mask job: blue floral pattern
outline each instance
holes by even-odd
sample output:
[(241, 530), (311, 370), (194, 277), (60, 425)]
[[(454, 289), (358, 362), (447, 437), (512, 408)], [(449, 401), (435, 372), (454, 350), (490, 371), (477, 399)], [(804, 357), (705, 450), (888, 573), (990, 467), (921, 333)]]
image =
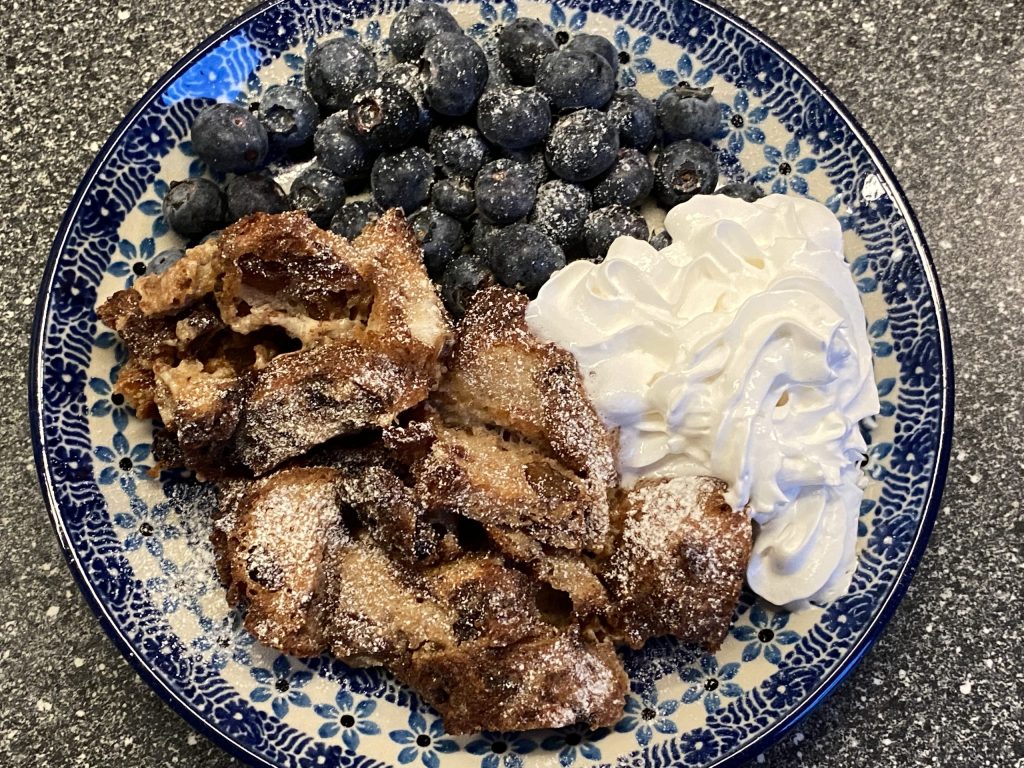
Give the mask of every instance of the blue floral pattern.
[(658, 703), (656, 693), (650, 697), (642, 699), (634, 695), (628, 695), (624, 709), (626, 715), (615, 725), (614, 730), (621, 733), (634, 732), (638, 744), (645, 746), (651, 742), (654, 732), (667, 735), (678, 733), (678, 728), (672, 717), (681, 703), (673, 698)]
[(439, 755), (451, 753), (457, 750), (458, 746), (454, 740), (445, 737), (441, 720), (435, 717), (428, 722), (421, 712), (414, 710), (408, 716), (408, 729), (394, 730), (388, 733), (391, 740), (403, 747), (396, 758), (401, 765), (407, 765), (419, 759), (426, 768), (437, 768), (441, 765)]
[(306, 670), (292, 669), (292, 663), (287, 656), (279, 655), (274, 659), (270, 670), (263, 667), (253, 667), (249, 672), (259, 685), (250, 692), (250, 700), (260, 703), (270, 701), (272, 710), (277, 717), (282, 718), (286, 716), (291, 706), (306, 708), (313, 706), (309, 697), (302, 689), (313, 679), (313, 674)]
[(720, 666), (717, 658), (711, 654), (706, 654), (700, 660), (698, 666), (686, 668), (679, 673), (684, 682), (691, 684), (682, 695), (682, 702), (686, 704), (702, 701), (705, 711), (710, 714), (722, 707), (722, 698), (734, 699), (743, 695), (743, 689), (733, 681), (740, 669), (740, 663), (732, 662)]
[(357, 702), (349, 691), (341, 688), (335, 696), (334, 704), (319, 704), (314, 707), (315, 714), (327, 721), (318, 728), (318, 734), (321, 738), (329, 739), (341, 734), (341, 739), (348, 750), (353, 751), (358, 750), (360, 734), (368, 736), (380, 733), (380, 727), (370, 719), (376, 708), (376, 701), (366, 699)]
[[(154, 684), (195, 709), (225, 738), (271, 766), (358, 766), (418, 764), (433, 768), (461, 748), (406, 688), (378, 669), (351, 669), (332, 659), (293, 660), (267, 655), (244, 629), (240, 613), (224, 609), (209, 563), (188, 553), (209, 553), (209, 520), (193, 512), (210, 507), (209, 489), (182, 472), (151, 473), (150, 435), (111, 389), (126, 355), (112, 333), (96, 325), (96, 303), (149, 271), (157, 252), (178, 245), (161, 212), (172, 165), (195, 177), (207, 173), (187, 140), (197, 110), (214, 99), (246, 101), (263, 89), (264, 67), (283, 57), (282, 78), (298, 82), (311, 44), (325, 32), (358, 37), (376, 51), (388, 50), (380, 23), (358, 21), (379, 7), (365, 0), (346, 5), (316, 0), (282, 0), (242, 22), (190, 61), (127, 122), (74, 202), (59, 235), (47, 280), (52, 281), (33, 358), (34, 440), (54, 503), (55, 523), (114, 630), (144, 663)], [(693, 650), (661, 638), (626, 656), (632, 690), (625, 715), (613, 731), (568, 729), (533, 740), (520, 734), (480, 734), (466, 739), (463, 758), (490, 768), (556, 760), (565, 765), (624, 761), (623, 765), (700, 765), (755, 749), (767, 725), (806, 702), (812, 693), (841, 674), (856, 644), (879, 627), (878, 608), (919, 553), (934, 504), (935, 474), (948, 447), (945, 413), (949, 347), (938, 322), (937, 296), (919, 235), (895, 186), (862, 143), (857, 130), (778, 53), (706, 7), (691, 2), (585, 3), (569, 0), (550, 5), (546, 20), (562, 40), (600, 20), (624, 58), (621, 81), (652, 89), (683, 82), (714, 86), (726, 121), (717, 143), (724, 177), (750, 179), (776, 192), (811, 195), (834, 209), (855, 248), (850, 268), (865, 301), (882, 405), (878, 425), (867, 430), (871, 486), (859, 519), (861, 557), (850, 593), (809, 618), (745, 602), (719, 654), (698, 660)], [(517, 3), (482, 0), (459, 11), (480, 10), (471, 31), (484, 42), (519, 13)]]
[(753, 605), (749, 614), (750, 624), (734, 624), (730, 631), (731, 635), (738, 640), (745, 643), (741, 658), (743, 662), (750, 662), (760, 657), (763, 651), (764, 658), (772, 664), (777, 665), (781, 662), (785, 647), (795, 644), (799, 639), (799, 633), (786, 628), (790, 618), (790, 612), (783, 610), (769, 611), (762, 603)]

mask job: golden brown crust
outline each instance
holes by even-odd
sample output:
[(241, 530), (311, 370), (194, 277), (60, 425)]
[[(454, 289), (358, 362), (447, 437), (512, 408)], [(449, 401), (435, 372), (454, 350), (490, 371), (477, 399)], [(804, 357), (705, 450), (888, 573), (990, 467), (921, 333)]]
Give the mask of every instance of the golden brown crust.
[(513, 431), (529, 439), (542, 442), (564, 465), (598, 485), (608, 487), (615, 484), (615, 438), (603, 425), (586, 395), (576, 362), (570, 353), (554, 345), (541, 342), (530, 332), (525, 320), (526, 297), (508, 289), (495, 286), (479, 291), (460, 324), (447, 376), (441, 388), (441, 396), (459, 413), (474, 421), (493, 424)]
[(219, 238), (192, 249), (163, 274), (141, 278), (134, 288), (116, 293), (99, 309), (99, 317), (122, 336), (131, 355), (126, 380), (118, 389), (144, 415), (158, 411), (167, 428), (180, 437), (180, 452), (191, 467), (211, 476), (239, 467), (260, 475), (332, 437), (389, 425), (399, 413), (424, 400), (440, 374), (439, 356), (450, 338), (450, 322), (422, 264), (417, 243), (399, 211), (387, 212), (353, 244), (315, 226), (304, 213), (254, 214), (225, 229)]
[(714, 651), (726, 634), (741, 589), (752, 540), (752, 525), (744, 510), (732, 510), (724, 500), (725, 483), (712, 477), (695, 477), (648, 483), (623, 494), (621, 506), (625, 519), (613, 553), (600, 573), (614, 603), (607, 619), (613, 637), (637, 649), (651, 638), (667, 634)]

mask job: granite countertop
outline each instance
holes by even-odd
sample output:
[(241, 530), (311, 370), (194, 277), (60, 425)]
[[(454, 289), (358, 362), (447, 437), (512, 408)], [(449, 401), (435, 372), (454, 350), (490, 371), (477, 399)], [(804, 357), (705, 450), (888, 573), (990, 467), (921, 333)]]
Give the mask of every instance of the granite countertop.
[[(947, 300), (957, 367), (956, 431), (948, 485), (929, 549), (898, 612), (876, 647), (834, 696), (755, 763), (771, 766), (1024, 766), (1024, 663), (1021, 610), (1024, 569), (1024, 355), (1019, 351), (1024, 334), (1024, 142), (1024, 5), (1016, 1), (834, 0), (807, 2), (725, 0), (725, 5), (774, 37), (819, 75), (859, 119), (895, 169), (930, 242)], [(37, 488), (26, 415), (26, 364), (31, 316), (44, 261), (64, 208), (90, 161), (116, 123), (150, 84), (193, 44), (247, 7), (247, 0), (45, 2), (5, 1), (0, 69), (0, 318), (0, 628), (0, 766), (186, 766), (200, 768), (237, 765), (164, 706), (113, 647), (82, 600), (61, 557)]]

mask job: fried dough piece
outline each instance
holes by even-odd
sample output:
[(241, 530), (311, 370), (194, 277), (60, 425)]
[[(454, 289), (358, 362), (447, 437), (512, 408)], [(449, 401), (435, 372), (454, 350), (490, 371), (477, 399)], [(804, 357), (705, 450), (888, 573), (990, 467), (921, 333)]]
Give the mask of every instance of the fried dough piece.
[(268, 478), (222, 485), (219, 494), (220, 513), (214, 527), (213, 542), (218, 558), (218, 571), (226, 586), (229, 605), (247, 604), (245, 627), (260, 641), (282, 651), (302, 656), (315, 655), (325, 648), (323, 617), (320, 608), (325, 587), (335, 568), (328, 553), (350, 539), (340, 519), (338, 497), (339, 472), (328, 468), (296, 468), (281, 471)]
[(550, 629), (546, 634), (529, 638), (508, 647), (481, 648), (474, 645), (434, 650), (424, 649), (414, 653), (412, 663), (402, 676), (443, 716), (446, 732), (456, 734), (487, 730), (505, 731), (566, 726), (582, 722), (594, 727), (611, 726), (621, 718), (629, 681), (611, 643), (595, 643), (584, 640), (575, 626), (563, 630)]
[(727, 631), (741, 590), (752, 538), (752, 525), (744, 510), (733, 511), (724, 501), (725, 484), (713, 477), (697, 477), (651, 482), (625, 493), (621, 503), (622, 531), (601, 575), (614, 603), (606, 618), (613, 637), (637, 650), (650, 638), (667, 634), (712, 651), (718, 648)]
[(617, 442), (604, 426), (586, 395), (575, 360), (569, 352), (539, 340), (530, 332), (525, 320), (527, 297), (496, 285), (478, 292), (460, 324), (447, 375), (440, 389), (440, 400), (466, 420), (503, 427), (543, 445), (565, 466), (592, 482), (594, 488), (613, 486), (617, 480), (614, 459)]
[(304, 213), (254, 214), (225, 229), (219, 238), (192, 249), (164, 273), (140, 279), (133, 288), (117, 293), (99, 309), (100, 318), (123, 337), (131, 356), (118, 389), (144, 417), (158, 411), (167, 429), (179, 437), (180, 452), (189, 466), (214, 477), (235, 467), (261, 474), (335, 436), (388, 425), (401, 412), (424, 400), (440, 374), (439, 358), (450, 337), (450, 322), (423, 266), (418, 243), (399, 211), (390, 211), (352, 243), (316, 227)]
[(428, 507), (448, 509), (490, 527), (519, 531), (539, 542), (577, 552), (602, 546), (608, 529), (608, 509), (604, 486), (595, 494), (590, 483), (528, 443), (503, 440), (501, 434), (482, 426), (470, 427), (448, 426), (435, 417), (430, 421), (436, 438), (427, 457), (413, 466), (417, 492)]

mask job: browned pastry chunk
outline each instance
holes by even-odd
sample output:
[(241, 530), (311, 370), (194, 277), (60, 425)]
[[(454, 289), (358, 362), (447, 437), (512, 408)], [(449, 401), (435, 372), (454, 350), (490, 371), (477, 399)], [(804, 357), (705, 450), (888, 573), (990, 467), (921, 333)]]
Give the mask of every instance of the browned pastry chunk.
[(412, 651), (424, 648), (445, 648), (454, 645), (453, 618), (450, 608), (433, 600), (421, 576), (390, 559), (368, 536), (363, 535), (347, 542), (340, 542), (330, 555), (330, 588), (323, 607), (329, 649), (333, 655), (354, 666), (386, 665), (401, 676)]
[(440, 373), (439, 357), (450, 337), (450, 322), (422, 264), (418, 242), (397, 210), (384, 215), (353, 243), (316, 227), (304, 213), (255, 214), (225, 229), (219, 238), (192, 249), (164, 273), (140, 279), (133, 288), (117, 293), (99, 309), (100, 319), (119, 332), (131, 355), (118, 389), (143, 416), (159, 414), (169, 432), (177, 436), (181, 455), (190, 466), (214, 477), (234, 467), (262, 474), (330, 438), (390, 424), (398, 414), (424, 400)]
[(413, 654), (413, 661), (403, 676), (443, 717), (446, 731), (455, 734), (486, 730), (523, 730), (586, 723), (592, 727), (611, 726), (621, 718), (629, 681), (612, 644), (585, 641), (575, 626), (526, 639), (508, 647), (483, 648), (473, 645), (437, 650), (422, 649)]
[(245, 604), (248, 608), (244, 625), (258, 640), (277, 649), (298, 655), (314, 655), (324, 649), (326, 643), (320, 607), (326, 583), (332, 576), (333, 566), (328, 553), (350, 539), (339, 518), (338, 490), (339, 472), (328, 468), (296, 468), (281, 471), (267, 478), (222, 485), (219, 496), (220, 513), (215, 525), (213, 541), (218, 557), (218, 570), (227, 587), (228, 602), (232, 605)]
[(569, 352), (538, 340), (529, 330), (525, 321), (526, 297), (513, 291), (496, 286), (478, 292), (459, 326), (448, 373), (441, 387), (442, 400), (465, 418), (505, 428), (544, 445), (563, 464), (597, 486), (610, 487), (617, 481), (614, 458), (616, 448), (614, 436), (605, 428), (586, 395), (575, 360)]
[(649, 638), (669, 634), (712, 651), (717, 649), (727, 632), (743, 581), (752, 538), (752, 525), (744, 510), (733, 511), (724, 501), (725, 484), (713, 477), (693, 477), (643, 484), (624, 495), (622, 533), (601, 575), (615, 604), (607, 617), (613, 637), (637, 649)]
[(589, 483), (529, 443), (505, 440), (500, 433), (482, 426), (447, 426), (436, 418), (431, 422), (436, 438), (427, 457), (413, 467), (417, 491), (428, 507), (452, 510), (487, 526), (520, 531), (542, 543), (575, 551), (598, 548), (603, 545), (608, 527), (608, 507), (604, 486), (595, 494)]

